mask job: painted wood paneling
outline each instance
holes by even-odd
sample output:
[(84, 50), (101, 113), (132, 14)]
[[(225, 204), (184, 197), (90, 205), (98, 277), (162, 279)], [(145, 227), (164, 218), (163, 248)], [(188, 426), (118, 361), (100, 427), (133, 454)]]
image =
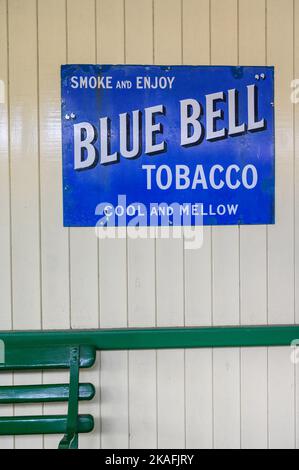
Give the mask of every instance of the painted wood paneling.
[[(186, 350), (185, 357), (185, 404), (186, 448), (211, 448), (213, 444), (213, 403), (212, 350)], [(185, 285), (184, 299), (185, 303), (185, 326), (212, 325), (212, 264), (211, 227), (203, 227), (203, 244), (200, 249), (192, 250), (186, 250), (184, 255)], [(182, 51), (184, 64), (198, 64), (209, 65), (211, 60), (210, 53), (210, 0), (188, 0), (183, 2), (182, 19)]]
[[(101, 357), (101, 426), (102, 430), (101, 439), (101, 445), (105, 448), (127, 448), (129, 444), (129, 410), (128, 405), (129, 371), (128, 367), (129, 355), (125, 350), (120, 352), (102, 352)], [(126, 237), (114, 239), (104, 239), (99, 241), (99, 288), (100, 310), (100, 326), (104, 328), (113, 327), (124, 327), (128, 326), (127, 258), (128, 258)], [(112, 1), (106, 0), (97, 0), (97, 61), (103, 63), (125, 63), (125, 3), (121, 0)]]
[[(157, 354), (157, 441), (158, 448), (185, 448), (184, 404), (185, 400), (184, 387), (184, 377), (185, 355), (183, 350), (164, 351), (160, 350)], [(164, 326), (168, 325), (177, 326), (184, 324), (184, 255), (183, 240), (174, 238), (164, 239), (158, 235), (156, 242), (156, 266), (157, 326)], [(181, 2), (177, 0), (154, 0), (154, 63), (159, 65), (168, 64), (182, 64), (182, 43)]]
[(12, 310), (11, 299), (11, 251), (10, 238), (11, 234), (10, 213), (10, 171), (9, 148), (8, 111), (9, 100), (8, 87), (8, 58), (7, 37), (8, 33), (7, 24), (7, 3), (3, 0), (0, 3), (0, 42), (1, 54), (0, 58), (1, 82), (0, 111), (0, 257), (1, 261), (0, 266), (0, 300), (1, 320), (3, 327), (9, 329), (11, 326)]
[[(12, 246), (13, 325), (13, 329), (41, 329), (41, 274), (40, 267), (41, 263), (40, 240), (40, 195), (39, 150), (38, 103), (37, 50), (37, 16), (36, 1), (30, 0), (25, 3), (20, 0), (8, 1), (9, 80), (10, 112), (9, 110), (10, 124), (11, 194)], [(25, 437), (15, 437), (15, 448), (43, 448), (43, 436)], [(17, 373), (14, 377), (14, 384), (41, 383), (41, 373)], [(41, 405), (15, 406), (15, 414), (29, 413), (41, 414), (42, 409)]]
[[(298, 138), (299, 134), (299, 123), (298, 92), (297, 95), (297, 103), (293, 103), (294, 119), (294, 220), (294, 249), (295, 251), (294, 256), (295, 278), (294, 286), (295, 292), (294, 291), (295, 299), (295, 322), (298, 323), (299, 319), (299, 270), (299, 221), (299, 148), (298, 146), (299, 142)], [(298, 2), (294, 2), (294, 78), (299, 76), (299, 6)], [(299, 390), (299, 380), (298, 363), (295, 368), (295, 406), (296, 414), (295, 418), (296, 420), (295, 424), (296, 428), (295, 439), (296, 448), (299, 448), (299, 437), (298, 433), (299, 419), (299, 396), (297, 391)]]
[[(60, 153), (61, 143), (60, 88), (59, 83), (60, 65), (66, 62), (66, 7), (58, 0), (48, 2), (44, 0), (39, 0), (37, 4), (38, 44), (39, 122), (40, 136), (39, 144), (40, 152), (41, 212), (41, 256), (42, 302), (42, 328), (47, 329), (53, 329), (70, 328), (69, 260), (69, 250), (68, 231), (62, 227), (62, 209), (61, 205), (62, 191), (62, 178)], [(44, 372), (43, 377), (43, 383), (68, 382), (68, 374), (63, 372)], [(43, 408), (44, 414), (66, 414), (66, 404), (46, 404)], [(60, 436), (44, 436), (44, 448), (56, 448)]]
[[(213, 351), (213, 405), (214, 427), (213, 445), (217, 448), (240, 447), (240, 354), (238, 350), (220, 349)], [(212, 277), (213, 299), (213, 324), (238, 324), (240, 320), (239, 303), (240, 299), (239, 284), (239, 231), (238, 227), (225, 226), (217, 228), (212, 227)], [(238, 64), (238, 0), (229, 0), (220, 4), (217, 0), (211, 0), (211, 64)]]
[[(291, 81), (298, 75), (299, 0), (121, 0), (0, 0), (0, 78), (5, 84), (6, 98), (0, 109), (0, 329), (27, 329), (116, 327), (293, 323), (298, 320), (298, 161), (298, 106), (291, 101)], [(134, 240), (129, 237), (98, 239), (93, 229), (64, 229), (62, 222), (61, 132), (59, 67), (62, 63), (117, 63), (275, 65), (276, 165), (276, 226), (204, 227), (203, 247), (198, 250), (184, 250), (184, 240), (155, 238), (150, 240)], [(211, 448), (294, 447), (298, 441), (298, 373), (291, 362), (289, 348), (238, 349), (111, 352), (101, 353), (93, 370), (82, 373), (82, 380), (91, 380), (97, 387), (97, 396), (93, 403), (80, 406), (83, 412), (90, 410), (96, 417), (96, 431), (81, 438), (81, 447), (128, 448), (148, 447)], [(56, 447), (60, 436), (0, 438), (0, 448), (17, 447)], [(1, 383), (60, 382), (67, 380), (67, 373), (1, 375)], [(65, 412), (65, 405), (1, 407), (1, 414), (32, 412)]]
[[(97, 328), (99, 324), (98, 253), (98, 241), (93, 228), (85, 228), (77, 230), (69, 228), (70, 298), (71, 328)], [(96, 7), (95, 0), (86, 0), (82, 9), (82, 0), (67, 0), (66, 7), (67, 42), (67, 63), (89, 63), (97, 60), (96, 53), (97, 44), (96, 33)], [(94, 432), (88, 436), (84, 435), (80, 437), (80, 448), (98, 448), (100, 444), (100, 438), (99, 434), (100, 426), (99, 414), (100, 410), (99, 405), (100, 392), (99, 387), (99, 371), (96, 365), (91, 372), (85, 372), (81, 373), (82, 380), (90, 381), (95, 384), (97, 392), (96, 398), (90, 409), (86, 403), (81, 403), (80, 412), (90, 412), (96, 416)]]
[[(157, 407), (156, 368), (157, 356), (155, 351), (130, 351), (129, 357), (129, 448), (155, 448), (157, 444)], [(156, 324), (155, 245), (155, 239), (132, 239), (128, 237), (127, 241), (128, 293), (128, 326), (133, 327), (152, 327)], [(151, 0), (142, 1), (136, 0), (127, 0), (125, 6), (125, 57), (126, 63), (132, 64), (153, 63), (153, 6)]]
[[(8, 38), (7, 15), (7, 4), (5, 0), (0, 0), (0, 67), (1, 73), (0, 77), (2, 94), (0, 100), (0, 261), (0, 307), (1, 323), (4, 329), (12, 329), (11, 272), (11, 249), (10, 238), (11, 234), (10, 213), (10, 170), (9, 147), (9, 138), (8, 117), (9, 105), (8, 82), (9, 75), (8, 64)], [(14, 445), (14, 438), (7, 436), (0, 440), (0, 449), (11, 449)], [(13, 379), (11, 374), (6, 373), (0, 375), (0, 385), (11, 385)], [(10, 406), (6, 406), (1, 409), (1, 415), (11, 415), (14, 409)]]
[[(290, 85), (293, 77), (294, 3), (290, 0), (285, 1), (275, 0), (267, 3), (267, 62), (275, 66), (276, 70), (275, 83), (276, 127), (275, 137), (276, 159), (276, 224), (269, 227), (268, 246), (268, 323), (294, 323), (294, 170), (293, 105), (290, 99)], [(269, 349), (268, 361), (269, 401), (269, 448), (293, 447), (295, 440), (294, 416), (295, 412), (294, 403), (294, 368), (289, 359), (290, 354), (288, 350)]]
[[(263, 226), (240, 226), (240, 316), (242, 324), (250, 324), (267, 323), (267, 228)], [(241, 448), (266, 448), (268, 443), (267, 436), (268, 423), (267, 416), (267, 348), (248, 349), (244, 348), (241, 352), (240, 364), (241, 382)], [(261, 65), (266, 63), (266, 37), (265, 33), (266, 15), (266, 2), (259, 0), (239, 0), (239, 19), (238, 23), (239, 37), (239, 64)], [(254, 28), (255, 34), (251, 35)]]

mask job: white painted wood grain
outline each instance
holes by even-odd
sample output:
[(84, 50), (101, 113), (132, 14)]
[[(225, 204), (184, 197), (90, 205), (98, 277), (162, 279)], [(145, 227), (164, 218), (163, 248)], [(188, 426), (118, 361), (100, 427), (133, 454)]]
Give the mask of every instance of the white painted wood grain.
[[(268, 257), (268, 296), (269, 308), (268, 319), (269, 323), (294, 323), (294, 165), (293, 142), (293, 106), (290, 99), (290, 84), (293, 77), (293, 29), (294, 15), (293, 8), (294, 2), (290, 1), (275, 0), (267, 3), (267, 63), (275, 66), (275, 108), (276, 123), (275, 142), (276, 164), (276, 222), (274, 226), (269, 226)], [(289, 360), (290, 350), (284, 349), (269, 350), (268, 360), (269, 364), (269, 438), (269, 447), (293, 447), (295, 440), (294, 416), (295, 412), (294, 403), (294, 367)]]
[[(98, 240), (93, 228), (83, 228), (81, 229), (70, 229), (70, 283), (71, 305), (71, 328), (97, 328), (99, 323), (98, 248)], [(96, 33), (96, 5), (95, 0), (86, 0), (82, 9), (82, 0), (67, 0), (67, 63), (92, 63), (96, 61), (96, 50), (97, 46)], [(95, 416), (95, 428), (91, 434), (80, 436), (80, 448), (98, 448), (100, 444), (100, 421), (98, 417), (100, 393), (99, 388), (99, 368), (95, 366), (91, 371), (84, 371), (80, 374), (81, 380), (93, 382), (97, 390), (97, 395), (92, 404), (80, 403), (80, 413), (89, 412)]]
[[(11, 179), (12, 225), (12, 274), (13, 296), (13, 328), (18, 329), (41, 329), (40, 247), (39, 224), (39, 169), (37, 109), (38, 105), (37, 60), (37, 22), (36, 1), (30, 0), (25, 3), (19, 0), (13, 0), (8, 3), (10, 94)], [(15, 437), (15, 448), (41, 448), (43, 444), (42, 436)], [(41, 382), (41, 374), (20, 374), (15, 374), (14, 384), (36, 383)], [(41, 410), (41, 406), (15, 406), (16, 414), (29, 413), (38, 414)]]
[(102, 352), (101, 357), (101, 446), (106, 449), (126, 449), (129, 445), (129, 426), (128, 403), (128, 353), (125, 351), (120, 352), (116, 351), (110, 352)]
[[(7, 28), (7, 4), (5, 0), (0, 0), (0, 7), (0, 79), (4, 85), (4, 101), (0, 103), (0, 257), (1, 261), (0, 266), (0, 317), (1, 329), (12, 329), (11, 290), (11, 277), (10, 254), (10, 189), (9, 166), (9, 140), (8, 117), (8, 102), (9, 98), (8, 89), (8, 76), (7, 37), (8, 33)], [(7, 436), (0, 436), (0, 449), (11, 449), (15, 446), (13, 437)], [(0, 376), (0, 385), (12, 385), (12, 374), (3, 372)], [(1, 416), (13, 414), (13, 406), (1, 406)]]
[(170, 350), (159, 350), (157, 353), (157, 435), (158, 449), (168, 448), (181, 449), (185, 447), (186, 438), (185, 433), (185, 420), (184, 407), (185, 397), (184, 374), (184, 351)]
[[(69, 274), (69, 267), (68, 230), (62, 227), (62, 178), (60, 153), (61, 149), (60, 87), (59, 85), (60, 65), (66, 62), (66, 14), (65, 4), (57, 0), (50, 2), (39, 0), (37, 4), (38, 36), (38, 74), (39, 96), (40, 162), (41, 197), (41, 251), (42, 285), (42, 328), (47, 329), (70, 329)], [(68, 383), (70, 374), (56, 371), (43, 373), (43, 383)], [(67, 409), (66, 404), (44, 404), (43, 409), (43, 414), (65, 414)], [(61, 436), (57, 435), (44, 436), (43, 444), (45, 448), (57, 448)]]
[[(71, 323), (73, 328), (92, 327), (98, 327), (98, 246), (96, 234), (93, 228), (84, 228), (74, 229), (70, 228), (70, 274), (71, 296)], [(68, 63), (93, 63), (96, 59), (95, 20), (95, 0), (85, 0), (83, 9), (81, 0), (67, 0), (67, 59)]]
[[(29, 0), (25, 3), (19, 0), (13, 0), (8, 3), (9, 33), (10, 102), (10, 128), (11, 170), (12, 238), (12, 269), (14, 328), (24, 329), (40, 327), (40, 277), (39, 226), (39, 174), (38, 151), (37, 102), (37, 61), (36, 6), (35, 1)], [(19, 34), (21, 30), (27, 41)]]
[(293, 107), (290, 97), (290, 86), (293, 76), (293, 0), (277, 0), (268, 2), (267, 9), (267, 63), (275, 66), (275, 105), (276, 127), (275, 135), (276, 193), (275, 207), (276, 221), (275, 225), (269, 226), (268, 257), (268, 269), (269, 323), (294, 323), (294, 179), (293, 166), (294, 162), (293, 147)]
[(158, 239), (156, 249), (156, 265), (157, 287), (157, 326), (183, 326), (184, 322), (184, 251), (182, 239)]
[[(267, 230), (265, 226), (240, 226), (240, 315), (242, 324), (265, 324), (267, 320)], [(267, 348), (261, 348), (249, 349), (245, 348), (241, 350), (241, 448), (267, 448), (267, 414), (268, 410), (267, 403)], [(266, 15), (266, 8), (265, 1), (257, 0), (239, 0), (239, 20), (238, 24), (239, 38), (239, 63), (249, 65), (262, 65), (266, 63), (266, 37), (265, 33)]]
[[(105, 448), (127, 448), (129, 444), (128, 373), (128, 352), (123, 351), (119, 352), (101, 352), (101, 426), (102, 430), (101, 439), (101, 445)], [(128, 325), (127, 292), (127, 247), (126, 238), (122, 239), (105, 239), (99, 241), (100, 324), (101, 328), (114, 327), (124, 327)], [(108, 0), (97, 0), (97, 59), (99, 63), (125, 63), (125, 50), (124, 46), (125, 34), (124, 1), (120, 0), (112, 2)]]
[[(185, 322), (186, 326), (210, 325), (212, 312), (211, 259), (211, 227), (202, 227), (198, 230), (203, 230), (203, 245), (199, 249), (185, 250)], [(183, 64), (195, 64), (209, 65), (210, 61), (210, 9), (209, 0), (184, 0), (182, 14), (182, 30)]]
[[(184, 393), (184, 351), (180, 350), (171, 351), (157, 351), (157, 381), (158, 433), (158, 447), (185, 447), (184, 413), (185, 398)], [(167, 239), (157, 238), (156, 244), (157, 326), (178, 326), (184, 324), (184, 252), (183, 239)], [(154, 5), (154, 59), (156, 64), (180, 64), (182, 60), (181, 2), (177, 0), (173, 1), (165, 0), (155, 0)]]
[(209, 65), (210, 59), (210, 0), (183, 0), (182, 5), (182, 28), (183, 39), (182, 46), (183, 62), (187, 65)]
[(10, 252), (11, 248), (10, 243), (10, 174), (9, 151), (8, 107), (9, 94), (8, 93), (8, 76), (7, 21), (7, 5), (5, 0), (1, 0), (0, 5), (0, 46), (1, 50), (0, 61), (0, 72), (1, 88), (4, 92), (0, 105), (0, 257), (1, 261), (0, 266), (0, 303), (1, 325), (3, 329), (9, 329), (11, 326), (11, 265)]
[(213, 440), (214, 448), (219, 449), (236, 449), (240, 447), (240, 380), (240, 367), (238, 350), (227, 348), (223, 349), (221, 348), (214, 351), (213, 358), (213, 402), (214, 424), (214, 435)]
[[(299, 277), (298, 273), (299, 265), (299, 211), (299, 161), (298, 142), (299, 110), (298, 103), (293, 103), (294, 117), (294, 206), (294, 253), (295, 281), (294, 285), (295, 291), (294, 293), (295, 297), (295, 323), (298, 323), (299, 319)], [(299, 7), (298, 2), (294, 2), (294, 78), (295, 79), (299, 77)], [(299, 380), (298, 363), (295, 368), (295, 400), (296, 428), (295, 430), (296, 448), (299, 448), (299, 412), (298, 414), (299, 406)], [(291, 90), (293, 93), (294, 89)]]
[(133, 449), (144, 448), (152, 449), (157, 447), (157, 401), (156, 358), (156, 351), (130, 351), (129, 356), (129, 447)]
[(269, 433), (268, 437), (269, 441), (269, 448), (273, 449), (277, 448), (281, 449), (294, 448), (295, 444), (295, 416), (294, 393), (295, 380), (294, 379), (294, 367), (290, 359), (290, 348), (269, 348), (268, 356), (269, 368), (268, 374), (269, 390)]
[(39, 135), (40, 157), (41, 205), (41, 262), (42, 284), (42, 304), (43, 310), (42, 323), (44, 329), (59, 328), (70, 328), (69, 318), (70, 307), (69, 302), (69, 267), (68, 244), (68, 230), (63, 228), (62, 219), (63, 215), (62, 200), (61, 140), (60, 85), (60, 65), (66, 62), (66, 22), (64, 2), (57, 0), (50, 2), (38, 0), (38, 73), (39, 95)]
[[(7, 18), (7, 4), (6, 0), (0, 0), (0, 48), (1, 52), (0, 57), (0, 79), (4, 85), (4, 101), (0, 103), (0, 257), (1, 261), (0, 266), (0, 307), (1, 329), (11, 329), (12, 325), (11, 294), (11, 276), (10, 253), (10, 193), (9, 148), (8, 109), (8, 102), (9, 98), (8, 89), (8, 64), (7, 47), (8, 43)], [(1, 436), (0, 441), (0, 449), (11, 449), (15, 446), (13, 437), (7, 436)], [(12, 385), (12, 374), (6, 373), (0, 375), (0, 385)], [(13, 415), (13, 407), (9, 406), (1, 406), (1, 416)]]
[[(213, 405), (212, 400), (213, 392), (212, 369), (212, 350), (186, 350), (185, 357), (185, 386), (186, 402), (185, 406), (186, 448), (211, 448), (213, 444)], [(203, 231), (203, 246), (197, 249), (185, 250), (184, 262), (185, 274), (185, 326), (211, 325), (212, 319), (212, 264), (211, 227), (202, 227)], [(210, 0), (184, 0), (182, 4), (182, 36), (183, 64), (200, 64), (205, 65), (210, 63)]]
[(241, 353), (241, 443), (241, 447), (245, 449), (256, 449), (260, 448), (265, 449), (268, 445), (268, 405), (267, 366), (268, 364), (266, 348), (242, 348)]
[[(295, 273), (295, 319), (297, 324), (299, 320), (299, 303), (298, 299), (299, 291), (299, 277), (298, 273), (299, 263), (299, 251), (298, 247), (299, 241), (298, 235), (299, 231), (299, 162), (298, 141), (299, 111), (298, 102), (293, 104), (294, 114), (294, 211), (294, 247), (295, 251), (294, 255)], [(294, 76), (293, 78), (298, 80), (299, 74), (299, 7), (298, 2), (294, 2)], [(298, 92), (296, 97), (298, 101)], [(292, 93), (294, 90), (292, 87)]]
[(212, 365), (212, 355), (210, 349), (191, 349), (186, 351), (185, 389), (186, 397), (185, 421), (186, 423), (186, 448), (207, 449), (211, 449), (213, 445), (213, 388)]
[[(213, 298), (213, 325), (239, 324), (239, 232), (238, 227), (221, 226), (212, 228)], [(240, 447), (240, 386), (239, 382), (240, 374), (240, 354), (238, 350), (216, 349), (213, 353), (214, 414), (214, 447)], [(229, 0), (225, 2), (219, 2), (211, 0), (211, 64), (232, 65), (237, 65), (238, 59), (238, 38), (237, 33), (238, 5), (236, 0)]]
[[(157, 425), (156, 418), (157, 414), (156, 391), (156, 351), (130, 351), (129, 356), (129, 448), (155, 448), (157, 443)], [(155, 262), (155, 239), (131, 239), (130, 234), (130, 229), (128, 229), (127, 250), (128, 276), (128, 326), (133, 327), (154, 327), (156, 319)], [(152, 0), (146, 0), (142, 2), (135, 0), (125, 0), (125, 55), (126, 63), (135, 64), (153, 63), (153, 29)]]

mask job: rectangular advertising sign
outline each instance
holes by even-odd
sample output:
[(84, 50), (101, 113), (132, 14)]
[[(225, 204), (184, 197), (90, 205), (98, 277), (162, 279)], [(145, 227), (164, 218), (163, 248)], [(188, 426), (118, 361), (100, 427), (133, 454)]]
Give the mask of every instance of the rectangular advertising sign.
[(160, 226), (168, 224), (193, 226), (198, 225), (274, 224), (274, 68), (264, 66), (159, 66), (119, 65), (63, 65), (61, 70), (63, 163), (64, 226)]

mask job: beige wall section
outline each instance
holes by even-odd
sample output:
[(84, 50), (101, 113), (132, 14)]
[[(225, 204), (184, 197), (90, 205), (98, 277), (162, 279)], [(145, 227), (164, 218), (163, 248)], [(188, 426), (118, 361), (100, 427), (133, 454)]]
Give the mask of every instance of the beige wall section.
[[(291, 81), (299, 71), (299, 0), (0, 0), (0, 78), (5, 85), (5, 101), (0, 107), (0, 329), (59, 328), (234, 324), (292, 323), (298, 320), (298, 160), (298, 108), (290, 102)], [(90, 229), (63, 229), (62, 224), (62, 199), (59, 65), (70, 62), (183, 64), (211, 64), (276, 65), (276, 226), (205, 227), (203, 249), (184, 252), (182, 240), (97, 240)], [(99, 355), (97, 366), (88, 374), (97, 387), (97, 399), (89, 406), (96, 418), (96, 431), (80, 440), (82, 447), (106, 448), (167, 447), (207, 448), (212, 447), (295, 447), (298, 443), (298, 374), (289, 360), (289, 348), (258, 349), (121, 352), (106, 352)], [(0, 447), (56, 447), (59, 436), (37, 437), (0, 438)], [(48, 374), (31, 374), (30, 382), (65, 380), (64, 374)], [(19, 374), (1, 375), (1, 383), (25, 383), (29, 377)], [(62, 412), (66, 406), (33, 406), (31, 412)], [(11, 414), (14, 410), (5, 406), (1, 414)], [(24, 413), (25, 407), (15, 407), (14, 413)]]

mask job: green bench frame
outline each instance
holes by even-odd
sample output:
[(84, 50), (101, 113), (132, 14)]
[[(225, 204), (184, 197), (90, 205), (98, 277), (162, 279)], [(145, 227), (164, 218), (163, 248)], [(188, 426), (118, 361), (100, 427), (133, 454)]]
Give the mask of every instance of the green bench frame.
[(193, 328), (117, 329), (101, 330), (17, 331), (0, 331), (0, 339), (5, 343), (5, 362), (0, 365), (0, 373), (5, 371), (61, 369), (67, 369), (70, 373), (69, 384), (5, 386), (0, 387), (0, 404), (68, 402), (68, 415), (40, 416), (24, 416), (0, 417), (0, 435), (47, 434), (64, 434), (59, 446), (62, 449), (78, 449), (78, 434), (92, 431), (94, 424), (92, 415), (78, 415), (78, 400), (91, 400), (95, 394), (94, 386), (89, 383), (79, 383), (80, 368), (91, 368), (96, 360), (96, 350), (128, 350), (194, 348), (248, 347), (275, 346), (290, 346), (293, 340), (299, 339), (299, 325), (272, 326), (213, 327)]

